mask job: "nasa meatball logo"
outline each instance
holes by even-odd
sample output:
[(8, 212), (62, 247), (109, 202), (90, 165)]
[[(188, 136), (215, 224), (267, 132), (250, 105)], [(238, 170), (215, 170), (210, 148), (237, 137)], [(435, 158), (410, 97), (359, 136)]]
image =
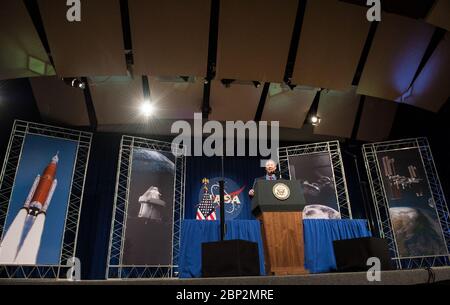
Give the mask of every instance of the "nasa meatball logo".
[(277, 199), (281, 200), (285, 200), (289, 198), (290, 194), (290, 190), (288, 186), (286, 184), (282, 183), (276, 183), (273, 187), (272, 192), (273, 190), (273, 194)]
[[(243, 206), (245, 202), (244, 197), (242, 193), (246, 186), (239, 187), (237, 183), (231, 179), (227, 178), (224, 178), (225, 182), (225, 194), (224, 198), (225, 204), (225, 216), (226, 220), (230, 220), (235, 219), (239, 216), (242, 211)], [(220, 218), (220, 202), (219, 181), (223, 178), (219, 177), (214, 177), (209, 180), (209, 191), (215, 207), (216, 218)], [(199, 196), (199, 203), (202, 199), (203, 191), (200, 189)]]

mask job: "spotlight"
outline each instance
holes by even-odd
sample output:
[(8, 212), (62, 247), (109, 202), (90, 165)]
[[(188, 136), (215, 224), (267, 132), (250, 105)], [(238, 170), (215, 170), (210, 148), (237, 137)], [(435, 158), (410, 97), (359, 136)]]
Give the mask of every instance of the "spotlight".
[(221, 81), (223, 85), (227, 88), (230, 88), (232, 82), (234, 82), (234, 80), (232, 79), (222, 79)]
[(62, 78), (63, 81), (68, 85), (75, 88), (82, 89), (82, 90), (86, 88), (86, 84), (79, 78)]
[(262, 84), (258, 81), (253, 81), (253, 83), (255, 87), (255, 88), (259, 88), (261, 85)]
[(321, 118), (319, 116), (315, 115), (313, 115), (310, 120), (311, 124), (314, 126), (318, 126), (320, 123), (321, 122)]
[(294, 90), (296, 86), (297, 85), (291, 84), (289, 82), (288, 87), (291, 89), (289, 90)]
[(294, 90), (294, 89), (296, 86), (297, 85), (293, 84), (292, 85), (291, 78), (289, 78), (285, 81), (286, 85), (291, 89), (289, 90)]
[(140, 110), (140, 111), (144, 116), (148, 117), (152, 115), (154, 113), (155, 109), (154, 105), (148, 101), (146, 101), (141, 105)]

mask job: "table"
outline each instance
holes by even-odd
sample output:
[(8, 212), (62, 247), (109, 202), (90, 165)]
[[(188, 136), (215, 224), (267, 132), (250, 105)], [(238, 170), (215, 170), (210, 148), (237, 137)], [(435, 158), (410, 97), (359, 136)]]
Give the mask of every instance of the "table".
[[(306, 268), (311, 273), (331, 272), (336, 268), (336, 262), (333, 249), (333, 241), (338, 240), (365, 237), (371, 236), (366, 220), (360, 219), (352, 220), (348, 219), (338, 220), (312, 219), (303, 219), (304, 229), (305, 263)], [(215, 241), (220, 240), (220, 225), (219, 221), (201, 221), (190, 219), (186, 219), (182, 223), (179, 257), (179, 277), (184, 278), (201, 277), (201, 243)], [(224, 239), (242, 239), (258, 243), (261, 275), (265, 275), (264, 264), (264, 254), (259, 220), (231, 220), (226, 222), (227, 231)]]

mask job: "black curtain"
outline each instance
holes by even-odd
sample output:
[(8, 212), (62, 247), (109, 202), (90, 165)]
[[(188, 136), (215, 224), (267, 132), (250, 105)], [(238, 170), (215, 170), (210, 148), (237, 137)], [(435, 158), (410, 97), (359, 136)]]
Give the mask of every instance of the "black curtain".
[(82, 279), (104, 279), (106, 273), (107, 259), (109, 247), (110, 233), (115, 191), (117, 168), (119, 154), (121, 135), (116, 135), (96, 133), (93, 138), (88, 168), (88, 173), (86, 178), (83, 202), (79, 227), (77, 255), (81, 262)]

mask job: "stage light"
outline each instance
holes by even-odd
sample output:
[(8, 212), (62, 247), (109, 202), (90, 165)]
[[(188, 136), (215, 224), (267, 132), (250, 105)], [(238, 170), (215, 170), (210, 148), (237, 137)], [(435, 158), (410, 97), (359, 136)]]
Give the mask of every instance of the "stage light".
[(289, 90), (294, 90), (294, 89), (296, 86), (297, 85), (293, 84), (292, 85), (291, 78), (289, 78), (285, 81), (286, 85), (291, 89)]
[(63, 81), (68, 85), (75, 88), (82, 89), (82, 90), (86, 88), (86, 85), (81, 79), (77, 78), (62, 78)]
[(86, 86), (85, 86), (84, 82), (81, 81), (77, 79), (73, 81), (73, 85), (71, 86), (76, 87), (80, 89), (85, 89)]
[(153, 104), (148, 101), (144, 101), (146, 102), (143, 102), (140, 108), (140, 112), (145, 116), (149, 117), (150, 116), (155, 112), (155, 108)]
[(315, 115), (313, 115), (310, 120), (311, 124), (314, 126), (318, 126), (320, 123), (321, 122), (321, 118), (319, 116)]
[(226, 87), (224, 88), (230, 88), (232, 82), (234, 82), (234, 79), (223, 79), (221, 80), (222, 84)]
[(288, 84), (288, 88), (289, 86), (290, 90), (294, 90), (296, 86), (297, 85), (292, 84)]

